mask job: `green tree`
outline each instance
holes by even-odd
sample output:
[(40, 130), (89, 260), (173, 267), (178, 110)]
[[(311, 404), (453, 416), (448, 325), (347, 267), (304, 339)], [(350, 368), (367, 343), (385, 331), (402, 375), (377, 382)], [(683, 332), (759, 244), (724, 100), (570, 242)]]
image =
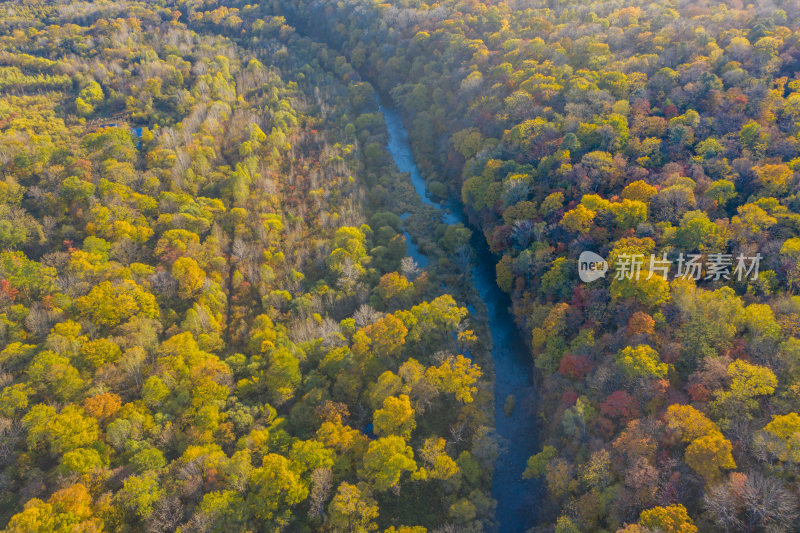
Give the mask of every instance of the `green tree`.
[(115, 495), (122, 506), (129, 508), (134, 512), (137, 517), (143, 520), (147, 518), (153, 511), (154, 505), (163, 495), (163, 490), (159, 483), (158, 474), (152, 470), (139, 475), (133, 475), (126, 478), (123, 488)]
[(523, 477), (527, 479), (536, 477), (540, 477), (545, 474), (549, 463), (557, 454), (556, 448), (548, 445), (544, 447), (542, 451), (528, 458), (526, 470), (523, 473)]

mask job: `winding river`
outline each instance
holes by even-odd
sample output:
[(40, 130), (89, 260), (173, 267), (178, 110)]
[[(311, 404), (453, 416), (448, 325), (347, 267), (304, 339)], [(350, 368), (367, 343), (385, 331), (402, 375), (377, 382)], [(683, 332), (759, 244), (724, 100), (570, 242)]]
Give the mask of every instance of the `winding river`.
[[(496, 284), (495, 261), (480, 231), (474, 231), (471, 243), (477, 261), (472, 272), (473, 283), (486, 306), (493, 344), (492, 353), (496, 380), (494, 393), (496, 429), (503, 443), (495, 470), (492, 493), (497, 502), (496, 514), (500, 533), (521, 533), (534, 526), (538, 504), (539, 486), (535, 481), (521, 479), (528, 457), (538, 451), (538, 433), (536, 419), (531, 358), (509, 310), (510, 302), (508, 297)], [(408, 138), (408, 133), (397, 110), (384, 101), (379, 106), (384, 115), (389, 135), (388, 149), (401, 172), (409, 173), (414, 187), (423, 203), (433, 206), (441, 211), (443, 221), (449, 224), (461, 223), (469, 227), (461, 203), (452, 198), (445, 207), (429, 199), (426, 185), (415, 162)], [(422, 266), (428, 261), (411, 242), (407, 234), (411, 254)], [(509, 395), (513, 395), (516, 404), (510, 416), (505, 415), (504, 406)]]

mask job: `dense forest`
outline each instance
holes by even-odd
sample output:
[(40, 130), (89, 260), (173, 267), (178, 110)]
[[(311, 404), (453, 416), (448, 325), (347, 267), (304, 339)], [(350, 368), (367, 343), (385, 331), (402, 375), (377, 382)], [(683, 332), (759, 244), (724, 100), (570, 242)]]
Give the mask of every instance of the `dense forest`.
[[(8, 532), (165, 531), (383, 531), (417, 533), (438, 528), (478, 532), (495, 519), (489, 490), (497, 446), (492, 434), (491, 367), (482, 323), (468, 312), (464, 278), (446, 267), (447, 250), (465, 238), (431, 219), (385, 152), (386, 132), (371, 86), (361, 81), (347, 60), (326, 46), (301, 37), (281, 18), (251, 16), (246, 43), (226, 35), (237, 15), (224, 9), (181, 11), (182, 7), (143, 2), (3, 4), (0, 22), (0, 152), (2, 159), (0, 223), (0, 381), (0, 520)], [(428, 227), (426, 253), (444, 262), (423, 270), (407, 254), (404, 213), (410, 226)]]
[[(0, 3), (0, 526), (11, 532), (182, 531), (443, 533), (516, 530), (499, 509), (493, 478), (507, 448), (495, 417), (528, 408), (539, 429), (535, 452), (514, 475), (537, 482), (534, 531), (656, 533), (800, 531), (800, 69), (800, 4), (795, 0), (664, 0), (339, 0), (181, 0), (70, 2)], [(536, 387), (536, 398), (509, 396), (497, 412), (492, 330), (469, 273), (476, 259), (473, 232), (486, 243), (498, 286), (508, 294)], [(378, 101), (391, 102), (401, 113), (430, 197), (464, 211), (470, 224), (451, 223), (418, 195), (387, 149), (389, 134)], [(612, 268), (590, 283), (580, 277), (579, 255), (596, 252)], [(638, 256), (641, 275), (619, 275)]]
[[(800, 6), (795, 2), (742, 2), (546, 1), (342, 2), (297, 0), (272, 3), (271, 9), (340, 51), (405, 110), (418, 159), (433, 191), (442, 196), (458, 194), (497, 257), (497, 283), (513, 297), (515, 315), (529, 342), (540, 384), (541, 452), (531, 457), (524, 475), (542, 479), (546, 487), (538, 526), (559, 531), (797, 531), (800, 450), (800, 300), (797, 296), (800, 218), (798, 175), (800, 164)], [(610, 261), (624, 254), (726, 254), (764, 257), (756, 279), (668, 279), (658, 276), (580, 282), (577, 258), (584, 249), (598, 252)]]

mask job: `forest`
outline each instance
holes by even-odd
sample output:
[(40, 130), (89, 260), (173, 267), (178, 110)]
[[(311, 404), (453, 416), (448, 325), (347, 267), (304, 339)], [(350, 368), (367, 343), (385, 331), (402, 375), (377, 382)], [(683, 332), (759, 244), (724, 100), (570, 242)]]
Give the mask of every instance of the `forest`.
[[(489, 489), (496, 446), (492, 437), (491, 390), (481, 323), (466, 310), (465, 291), (433, 267), (423, 271), (409, 256), (399, 214), (422, 209), (385, 152), (386, 131), (371, 86), (361, 81), (344, 56), (299, 35), (280, 17), (253, 18), (247, 43), (225, 36), (234, 13), (221, 8), (202, 11), (144, 2), (66, 3), (34, 4), (4, 3), (1, 21), (0, 153), (2, 158), (0, 225), (0, 381), (0, 521), (7, 532), (171, 531), (385, 531), (413, 533), (444, 527), (478, 531), (494, 517)], [(428, 253), (446, 256), (444, 226)]]
[[(135, 0), (57, 1), (42, 3), (0, 2), (0, 529), (11, 532), (118, 532), (655, 533), (800, 531), (800, 4), (795, 0), (439, 0)], [(489, 261), (496, 284), (507, 296), (535, 393), (498, 394), (502, 368), (491, 307), (476, 287), (477, 266)], [(429, 198), (422, 198), (391, 152), (386, 105), (399, 111)], [(498, 487), (511, 450), (532, 449), (525, 465), (503, 475), (526, 482), (523, 495)], [(592, 282), (582, 279), (579, 257), (588, 250), (607, 260), (610, 271)], [(523, 412), (537, 435), (515, 443), (500, 429)], [(525, 517), (508, 511), (506, 497), (532, 503)], [(619, 274), (632, 257), (644, 258), (636, 277)], [(694, 275), (676, 276), (688, 256), (700, 261)], [(740, 258), (759, 258), (758, 268), (737, 276)], [(454, 223), (432, 201), (464, 213)], [(656, 260), (674, 262), (668, 277)]]

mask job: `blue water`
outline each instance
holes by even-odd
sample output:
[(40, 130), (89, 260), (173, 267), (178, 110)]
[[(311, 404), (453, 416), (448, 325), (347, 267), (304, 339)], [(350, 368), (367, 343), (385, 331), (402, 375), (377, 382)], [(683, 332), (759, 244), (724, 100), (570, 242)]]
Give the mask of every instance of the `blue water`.
[(429, 260), (427, 256), (419, 250), (419, 247), (413, 242), (410, 234), (405, 230), (402, 231), (406, 239), (407, 245), (407, 255), (415, 260), (418, 266), (423, 269), (427, 267)]
[[(540, 487), (536, 481), (521, 479), (528, 457), (538, 452), (538, 431), (532, 375), (532, 359), (509, 311), (510, 299), (496, 284), (495, 260), (480, 232), (473, 231), (472, 245), (477, 261), (472, 273), (474, 285), (486, 306), (493, 345), (492, 352), (495, 374), (495, 426), (504, 446), (497, 461), (491, 494), (498, 502), (496, 516), (500, 533), (521, 533), (533, 527), (535, 523)], [(449, 224), (461, 223), (468, 226), (462, 207), (454, 198), (445, 207), (429, 198), (426, 184), (417, 167), (408, 139), (408, 134), (397, 111), (384, 102), (379, 108), (383, 112), (389, 135), (388, 149), (400, 171), (409, 174), (413, 185), (423, 203), (438, 208), (442, 213), (442, 220)], [(504, 412), (505, 400), (510, 394), (515, 397), (515, 409), (508, 418)], [(412, 255), (421, 266), (420, 257), (424, 257), (406, 233)]]
[(462, 210), (456, 202), (452, 202), (451, 205), (444, 206), (434, 201), (429, 197), (426, 184), (419, 171), (413, 156), (408, 137), (408, 133), (403, 124), (400, 116), (395, 109), (381, 104), (378, 108), (384, 115), (389, 137), (387, 148), (391, 154), (399, 171), (410, 174), (413, 186), (423, 203), (436, 208), (442, 211), (442, 220), (448, 224), (454, 224), (461, 222), (467, 225), (463, 217)]

